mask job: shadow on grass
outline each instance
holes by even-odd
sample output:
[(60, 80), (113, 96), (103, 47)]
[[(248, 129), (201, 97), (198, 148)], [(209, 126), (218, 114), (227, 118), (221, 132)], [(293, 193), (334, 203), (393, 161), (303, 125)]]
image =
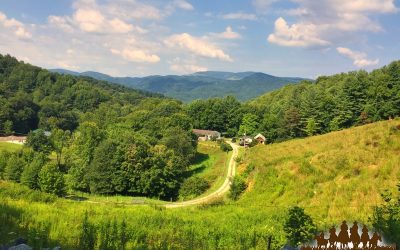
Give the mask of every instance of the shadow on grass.
[(210, 158), (208, 154), (205, 154), (197, 152), (195, 157), (191, 164), (193, 165), (197, 165), (196, 167), (192, 168), (186, 172), (185, 177), (186, 178), (188, 178), (196, 174), (202, 173), (206, 168), (207, 167), (203, 164)]
[(0, 249), (7, 249), (10, 247), (22, 244), (27, 244), (35, 249), (39, 249), (58, 246), (57, 242), (50, 240), (51, 223), (36, 223), (33, 218), (31, 218), (28, 216), (23, 216), (24, 212), (23, 209), (13, 207), (6, 203), (0, 203), (0, 213), (1, 217), (0, 230)]
[(88, 200), (88, 198), (80, 196), (74, 195), (68, 195), (64, 197), (66, 199), (76, 201), (84, 201)]
[(195, 157), (192, 163), (194, 165), (200, 164), (206, 161), (210, 158), (208, 154), (205, 154), (197, 152)]

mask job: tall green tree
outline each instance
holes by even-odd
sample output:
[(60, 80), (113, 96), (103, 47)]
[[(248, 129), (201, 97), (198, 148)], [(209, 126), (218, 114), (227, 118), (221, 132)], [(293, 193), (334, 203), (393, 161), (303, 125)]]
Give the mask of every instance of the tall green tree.
[(64, 131), (64, 130), (59, 129), (55, 128), (51, 133), (50, 140), (53, 148), (56, 153), (57, 159), (56, 157), (58, 167), (60, 168), (61, 166), (62, 154), (65, 147), (70, 143), (71, 133), (69, 130)]
[(34, 159), (25, 167), (21, 175), (21, 183), (27, 186), (32, 189), (40, 189), (39, 180), (39, 174), (42, 168), (46, 163), (48, 159), (46, 155), (42, 153), (40, 153), (35, 155)]
[(248, 113), (243, 116), (242, 122), (239, 128), (239, 132), (238, 130), (239, 135), (243, 135), (245, 134), (247, 135), (251, 135), (258, 131), (257, 130), (259, 125), (259, 120), (258, 116), (255, 115), (250, 113)]
[(38, 129), (38, 130), (30, 132), (28, 135), (26, 145), (32, 148), (34, 151), (39, 152), (44, 152), (42, 153), (49, 154), (53, 149), (52, 144), (50, 140), (48, 135), (46, 135), (44, 130), (40, 129)]

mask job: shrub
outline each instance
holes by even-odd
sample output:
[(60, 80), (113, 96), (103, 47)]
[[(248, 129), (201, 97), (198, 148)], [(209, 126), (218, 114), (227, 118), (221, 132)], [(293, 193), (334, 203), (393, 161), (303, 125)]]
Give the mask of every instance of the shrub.
[(7, 160), (9, 157), (9, 153), (6, 151), (1, 151), (0, 154), (0, 179), (3, 179), (3, 175), (6, 167), (7, 165)]
[(253, 170), (255, 169), (255, 165), (252, 163), (251, 163), (247, 165), (245, 171), (243, 173), (243, 177), (245, 177), (245, 178), (250, 175)]
[(32, 190), (25, 186), (16, 183), (8, 182), (0, 182), (0, 195), (1, 199), (9, 198), (15, 200), (26, 200), (32, 202), (41, 202), (48, 203), (53, 202), (56, 200), (56, 196), (49, 194), (36, 190)]
[(12, 154), (10, 158), (8, 159), (4, 174), (5, 179), (8, 180), (18, 182), (20, 181), (20, 178), (24, 168), (25, 164), (25, 162), (16, 154)]
[(40, 189), (45, 192), (57, 195), (57, 196), (61, 196), (65, 194), (65, 184), (63, 175), (56, 164), (52, 163), (49, 163), (42, 168), (39, 174), (39, 181)]
[(284, 228), (290, 245), (296, 247), (302, 244), (302, 243), (306, 243), (310, 241), (314, 235), (316, 231), (316, 227), (312, 219), (309, 215), (305, 213), (303, 208), (297, 207), (293, 207), (289, 209)]
[(385, 238), (389, 243), (393, 243), (399, 245), (400, 243), (400, 183), (397, 185), (398, 189), (397, 196), (388, 191), (386, 191), (381, 195), (384, 201), (384, 203), (380, 205), (373, 208), (373, 215), (370, 219), (375, 229), (382, 233)]
[(183, 198), (190, 198), (201, 195), (203, 193), (209, 188), (209, 184), (204, 178), (198, 177), (190, 177), (184, 181), (179, 191), (180, 196)]
[(234, 200), (238, 200), (240, 196), (247, 187), (247, 185), (245, 181), (242, 177), (238, 176), (235, 176), (232, 181), (230, 190), (229, 197)]
[(233, 150), (233, 148), (227, 143), (223, 141), (220, 143), (220, 149), (225, 152), (228, 152)]

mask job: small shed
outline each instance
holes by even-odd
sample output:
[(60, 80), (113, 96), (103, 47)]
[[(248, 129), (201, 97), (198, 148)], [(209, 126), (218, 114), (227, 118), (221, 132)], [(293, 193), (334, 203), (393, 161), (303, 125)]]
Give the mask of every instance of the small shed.
[(240, 138), (239, 143), (240, 146), (245, 146), (245, 147), (252, 143), (253, 140), (252, 137), (248, 136), (244, 136)]
[(266, 138), (260, 133), (258, 134), (253, 138), (260, 144), (265, 144)]
[(207, 130), (195, 129), (194, 128), (192, 132), (198, 137), (198, 140), (203, 141), (216, 140), (221, 138), (221, 134), (217, 131)]

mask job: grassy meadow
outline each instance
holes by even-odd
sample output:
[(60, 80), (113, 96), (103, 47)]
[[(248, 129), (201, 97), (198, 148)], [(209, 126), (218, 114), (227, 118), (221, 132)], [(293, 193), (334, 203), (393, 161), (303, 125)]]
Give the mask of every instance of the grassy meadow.
[(5, 142), (0, 142), (0, 151), (6, 151), (13, 152), (17, 151), (22, 148), (22, 145), (13, 143)]
[[(82, 242), (90, 236), (96, 249), (106, 249), (105, 244), (113, 237), (128, 249), (266, 249), (268, 238), (272, 235), (272, 249), (278, 249), (286, 242), (282, 226), (288, 207), (295, 205), (303, 206), (322, 230), (343, 220), (357, 219), (367, 224), (373, 206), (381, 203), (380, 193), (387, 189), (394, 189), (400, 178), (400, 120), (391, 120), (363, 126), (319, 136), (269, 145), (261, 145), (243, 151), (238, 169), (240, 174), (251, 164), (254, 168), (248, 176), (248, 189), (236, 203), (225, 198), (208, 205), (168, 210), (159, 205), (153, 204), (136, 206), (114, 203), (95, 203), (62, 199), (36, 191), (30, 191), (21, 185), (0, 181), (0, 245), (5, 244), (18, 237), (26, 237), (32, 246), (51, 246), (60, 245), (65, 249), (77, 249), (82, 247)], [(206, 164), (197, 174), (218, 182), (219, 170), (211, 167), (223, 158), (204, 157), (197, 165), (192, 166), (193, 170), (200, 168), (201, 164)], [(205, 154), (215, 149), (204, 144), (199, 144), (199, 151)], [(116, 246), (107, 249), (123, 249)], [(84, 219), (87, 213), (88, 221)]]
[(253, 164), (255, 169), (246, 194), (244, 194), (238, 204), (243, 207), (250, 206), (266, 207), (271, 206), (285, 207), (297, 204), (305, 208), (321, 226), (329, 226), (331, 223), (346, 219), (356, 219), (366, 223), (371, 212), (371, 207), (381, 203), (380, 194), (387, 189), (394, 191), (400, 179), (400, 120), (393, 120), (380, 122), (350, 129), (313, 137), (269, 145), (259, 145), (247, 151), (245, 158), (246, 164)]

